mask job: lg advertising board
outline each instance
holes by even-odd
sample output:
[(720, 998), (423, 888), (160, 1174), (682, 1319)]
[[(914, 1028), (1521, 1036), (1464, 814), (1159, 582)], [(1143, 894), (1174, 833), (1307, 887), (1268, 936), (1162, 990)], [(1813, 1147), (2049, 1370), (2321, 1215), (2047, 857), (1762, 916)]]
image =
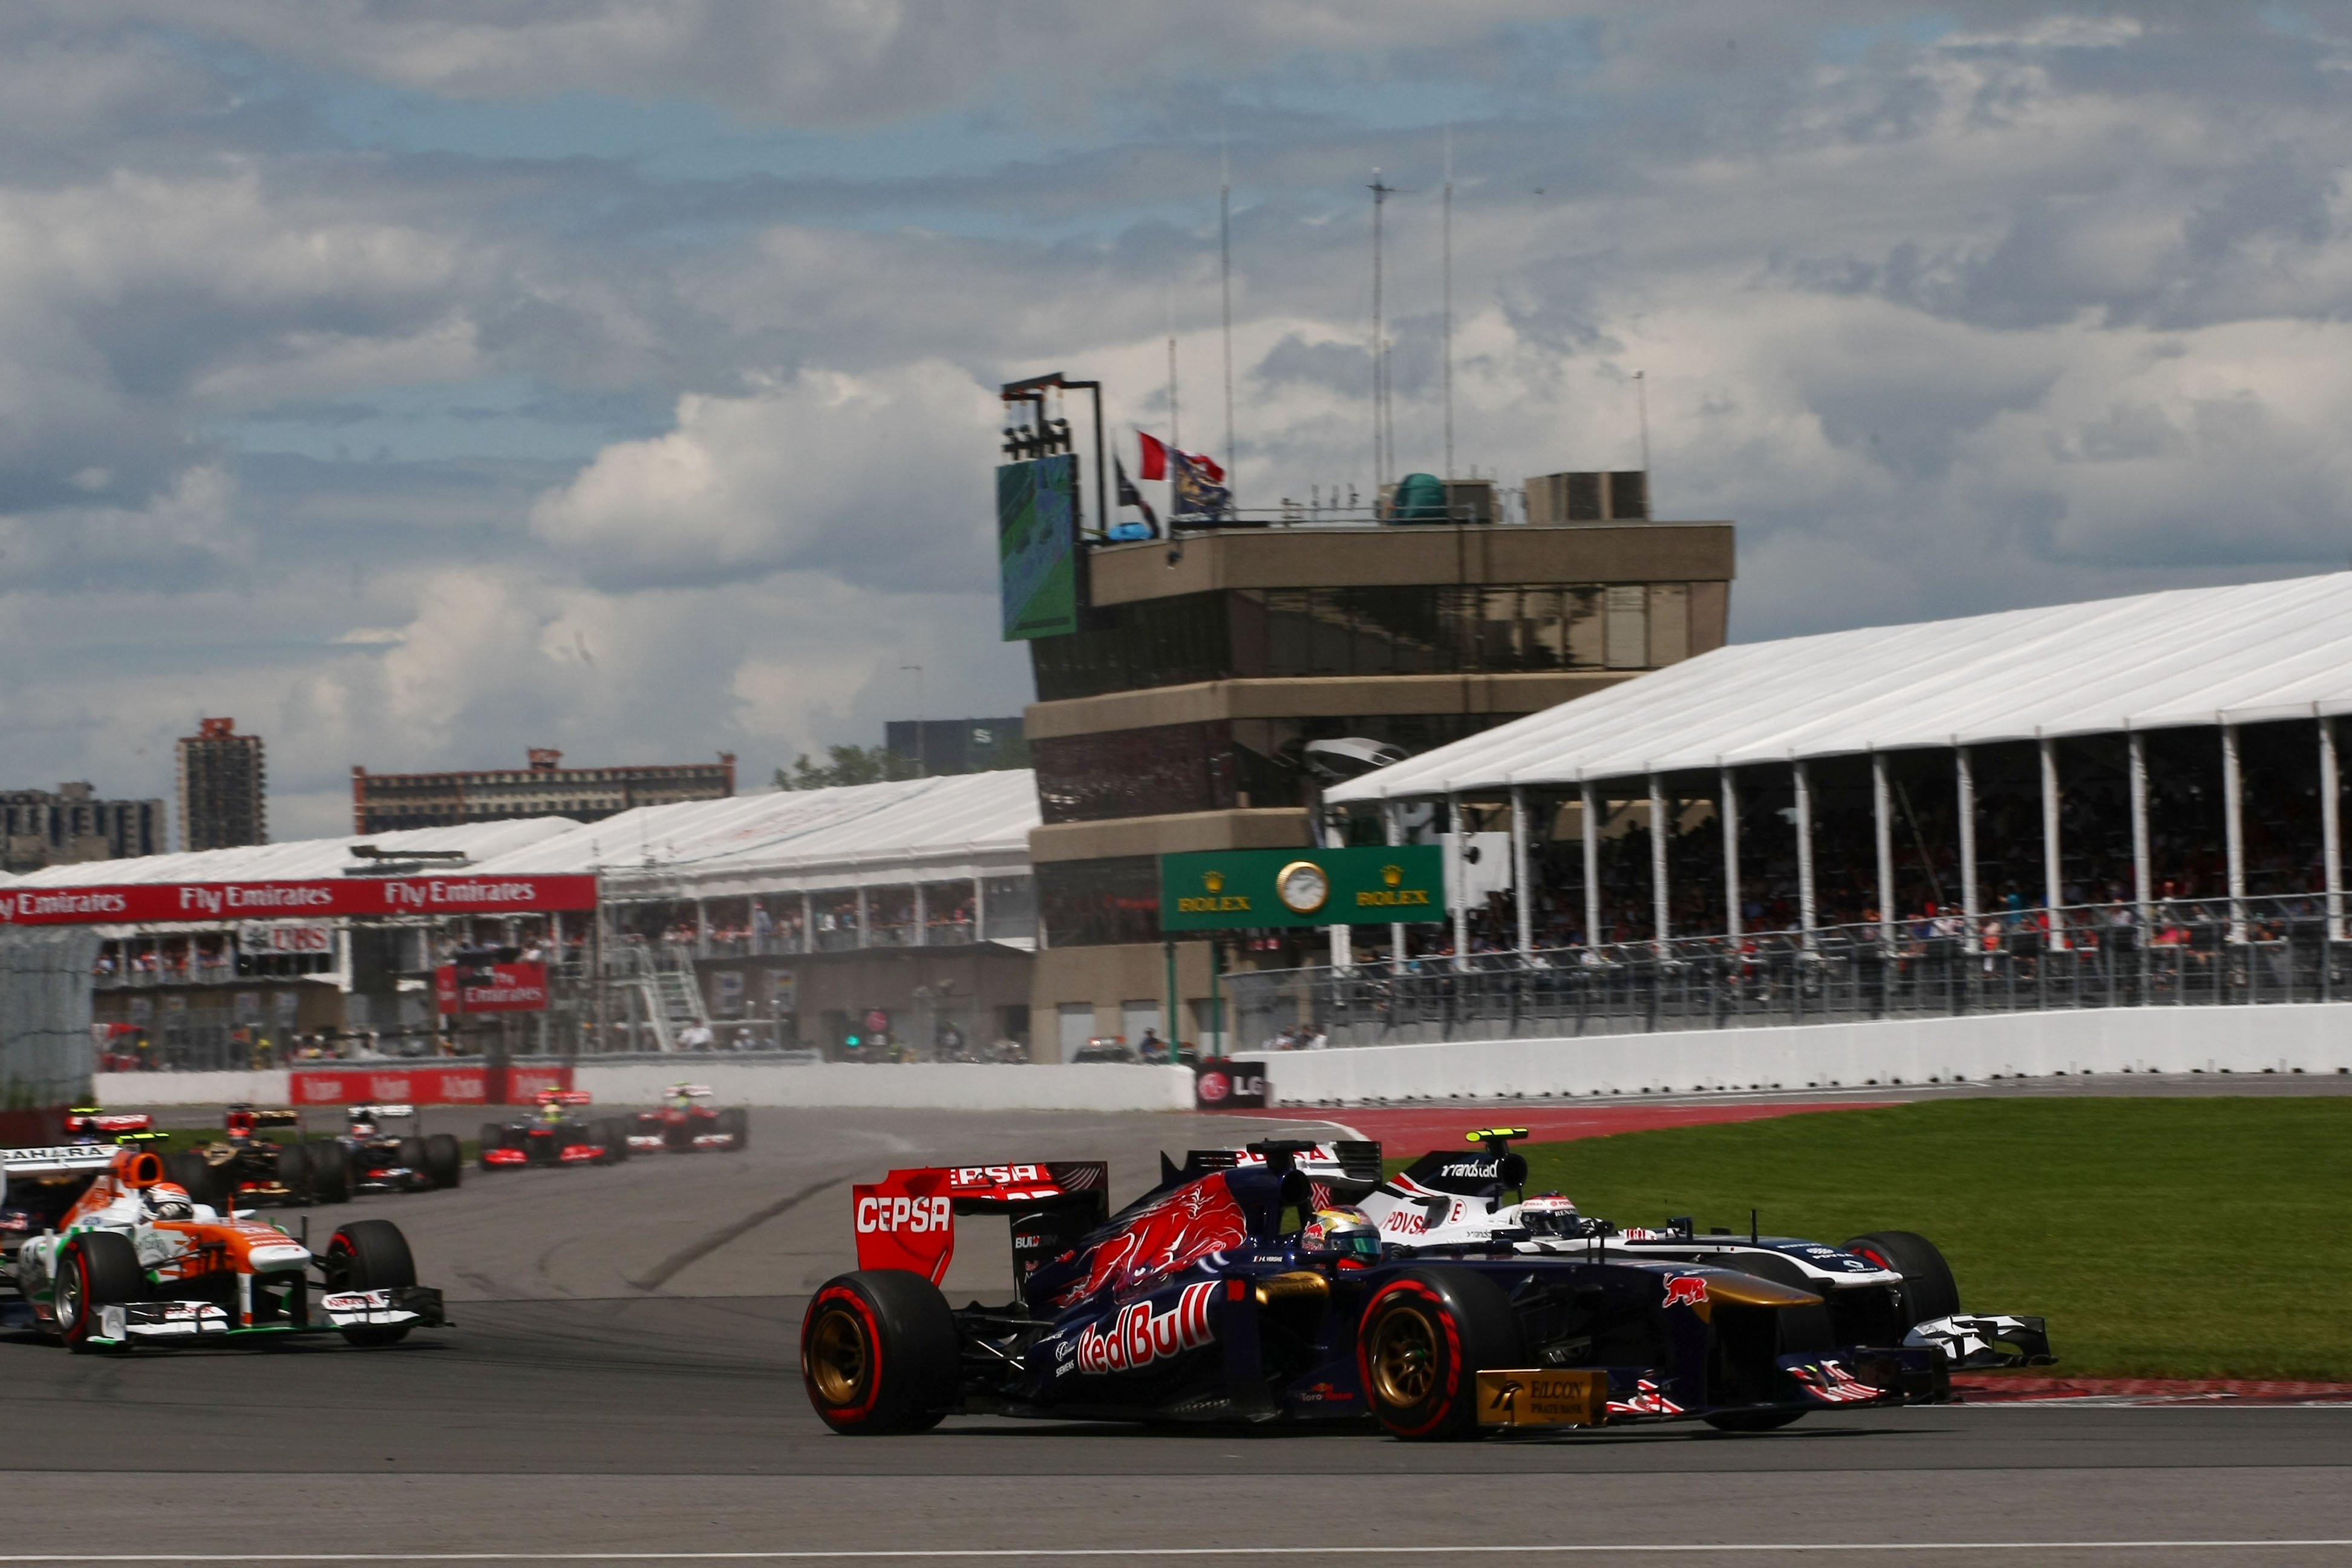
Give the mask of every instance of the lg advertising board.
[(1322, 849), (1230, 850), (1162, 855), (1160, 926), (1167, 931), (1440, 921), (1446, 918), (1441, 849), (1433, 845)]
[(1077, 459), (1074, 454), (1064, 454), (1000, 466), (996, 470), (1001, 574), (1003, 640), (1019, 640), (1070, 634), (1077, 630), (1079, 600), (1076, 553)]

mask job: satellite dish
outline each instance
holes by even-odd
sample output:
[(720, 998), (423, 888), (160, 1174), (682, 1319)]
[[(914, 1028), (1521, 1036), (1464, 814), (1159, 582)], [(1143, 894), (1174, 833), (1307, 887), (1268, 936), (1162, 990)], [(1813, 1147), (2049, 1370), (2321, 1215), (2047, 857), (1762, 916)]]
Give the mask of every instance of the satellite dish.
[(1301, 750), (1306, 767), (1321, 782), (1328, 784), (1351, 780), (1406, 760), (1411, 753), (1398, 745), (1360, 737), (1307, 742)]

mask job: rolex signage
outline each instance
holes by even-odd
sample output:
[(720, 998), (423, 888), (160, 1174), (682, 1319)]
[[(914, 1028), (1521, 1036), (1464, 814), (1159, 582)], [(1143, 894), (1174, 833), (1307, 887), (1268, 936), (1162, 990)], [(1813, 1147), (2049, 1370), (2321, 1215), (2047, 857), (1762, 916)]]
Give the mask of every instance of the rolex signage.
[(1437, 921), (1445, 919), (1441, 848), (1433, 845), (1317, 849), (1269, 849), (1169, 854), (1160, 857), (1160, 926), (1166, 931)]

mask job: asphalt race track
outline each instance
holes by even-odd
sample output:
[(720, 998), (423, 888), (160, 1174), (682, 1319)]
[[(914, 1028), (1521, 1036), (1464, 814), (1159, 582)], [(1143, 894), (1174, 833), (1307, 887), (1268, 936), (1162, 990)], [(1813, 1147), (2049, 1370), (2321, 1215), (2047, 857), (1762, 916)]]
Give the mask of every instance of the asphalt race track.
[[(29, 1339), (0, 1339), (7, 1531), (0, 1561), (409, 1561), (482, 1555), (553, 1562), (752, 1554), (751, 1561), (1263, 1563), (1466, 1559), (1732, 1563), (1801, 1558), (1950, 1563), (2352, 1563), (2352, 1406), (1979, 1406), (1813, 1417), (1780, 1433), (1742, 1436), (1677, 1428), (1449, 1447), (1402, 1445), (1367, 1433), (1314, 1436), (957, 1420), (918, 1438), (833, 1437), (808, 1413), (793, 1360), (804, 1292), (850, 1262), (846, 1185), (898, 1162), (1108, 1156), (1116, 1201), (1144, 1184), (1160, 1151), (1267, 1135), (1275, 1118), (761, 1111), (744, 1155), (644, 1156), (619, 1169), (473, 1173), (458, 1192), (362, 1200), (351, 1209), (399, 1220), (428, 1279), (448, 1289), (457, 1326), (382, 1352), (319, 1340), (278, 1350), (74, 1357)], [(964, 1224), (950, 1292), (1001, 1293), (1010, 1278), (1003, 1239)], [(435, 1113), (435, 1128), (470, 1131), (479, 1113)]]

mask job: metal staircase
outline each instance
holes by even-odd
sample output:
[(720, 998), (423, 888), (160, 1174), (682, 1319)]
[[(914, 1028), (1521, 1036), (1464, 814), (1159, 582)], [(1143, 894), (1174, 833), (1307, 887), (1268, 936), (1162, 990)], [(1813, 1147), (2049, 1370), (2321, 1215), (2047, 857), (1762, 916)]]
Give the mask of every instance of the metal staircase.
[(635, 1005), (628, 1010), (650, 1025), (660, 1052), (677, 1051), (679, 1033), (689, 1025), (708, 1025), (709, 1017), (690, 950), (677, 944), (666, 944), (658, 951), (637, 945), (624, 945), (614, 952), (610, 966), (611, 984), (618, 998), (635, 996)]

